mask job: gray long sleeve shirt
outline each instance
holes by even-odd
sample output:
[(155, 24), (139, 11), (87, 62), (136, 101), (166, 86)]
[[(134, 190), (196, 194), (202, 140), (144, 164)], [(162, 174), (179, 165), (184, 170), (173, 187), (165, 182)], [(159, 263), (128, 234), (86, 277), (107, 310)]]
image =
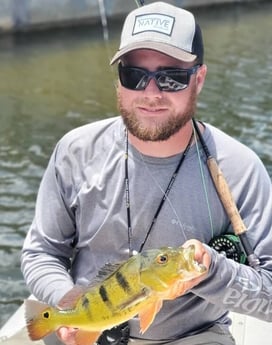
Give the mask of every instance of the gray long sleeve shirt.
[[(22, 270), (28, 286), (38, 299), (55, 305), (74, 284), (87, 285), (93, 280), (99, 269), (109, 262), (113, 263), (128, 259), (128, 234), (124, 178), (125, 144), (125, 133), (122, 120), (118, 117), (89, 124), (73, 130), (65, 135), (58, 143), (52, 155), (39, 188), (34, 219), (25, 241), (22, 256)], [(263, 165), (254, 152), (211, 125), (205, 124), (204, 139), (211, 153), (216, 159), (229, 185), (238, 208), (248, 230), (248, 239), (261, 263), (261, 272), (250, 267), (233, 261), (211, 249), (212, 261), (208, 277), (200, 284), (184, 295), (172, 301), (166, 301), (153, 323), (143, 337), (150, 339), (173, 339), (210, 326), (214, 323), (228, 324), (227, 310), (248, 314), (272, 322), (272, 192), (270, 179)], [(195, 238), (207, 244), (215, 236), (233, 231), (229, 220), (220, 202), (207, 168), (205, 156), (199, 144), (194, 144), (190, 149), (180, 169), (173, 186), (145, 245), (145, 249), (166, 246), (180, 246), (188, 239)], [(128, 163), (132, 228), (132, 248), (138, 251), (160, 201), (180, 158), (180, 154), (165, 158), (156, 158), (142, 155), (134, 147), (129, 146)], [(131, 334), (138, 338), (139, 325), (136, 317), (131, 323)]]

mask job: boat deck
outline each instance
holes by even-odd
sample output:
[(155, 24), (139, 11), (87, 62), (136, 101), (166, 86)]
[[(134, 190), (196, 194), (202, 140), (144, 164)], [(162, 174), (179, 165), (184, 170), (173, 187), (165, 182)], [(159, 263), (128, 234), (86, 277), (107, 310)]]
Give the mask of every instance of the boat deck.
[(231, 313), (231, 317), (233, 322), (231, 329), (233, 335), (238, 345), (254, 345), (258, 344), (267, 345), (271, 345), (272, 341), (271, 336), (272, 338), (272, 323), (261, 321), (255, 318), (239, 314)]

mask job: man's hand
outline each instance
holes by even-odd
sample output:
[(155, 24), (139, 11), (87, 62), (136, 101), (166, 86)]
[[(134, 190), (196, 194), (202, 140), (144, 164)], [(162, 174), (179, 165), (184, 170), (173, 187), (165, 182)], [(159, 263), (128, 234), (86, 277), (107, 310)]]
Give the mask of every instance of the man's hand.
[(187, 241), (181, 246), (185, 248), (186, 248), (190, 246), (190, 245), (194, 245), (195, 249), (195, 259), (198, 263), (203, 265), (205, 266), (207, 270), (205, 274), (198, 277), (187, 282), (186, 286), (187, 284), (186, 290), (188, 290), (192, 288), (197, 285), (206, 278), (211, 262), (211, 257), (210, 253), (204, 245), (198, 240), (192, 239)]
[(211, 261), (211, 257), (205, 246), (199, 241), (194, 239), (192, 239), (187, 241), (181, 246), (185, 248), (186, 248), (190, 246), (190, 245), (194, 245), (195, 249), (195, 259), (198, 263), (203, 265), (205, 266), (207, 270), (205, 273), (198, 277), (191, 279), (188, 281), (181, 281), (174, 285), (172, 287), (168, 292), (168, 296), (166, 296), (166, 299), (174, 299), (184, 294), (202, 281), (204, 280), (207, 275), (210, 265)]
[(198, 240), (194, 239), (190, 239), (192, 240), (188, 240), (181, 246), (185, 248), (186, 248), (190, 246), (190, 245), (194, 245), (195, 249), (195, 259), (199, 264), (203, 264), (207, 269), (208, 272), (210, 265), (211, 261), (211, 257), (209, 252), (204, 244)]

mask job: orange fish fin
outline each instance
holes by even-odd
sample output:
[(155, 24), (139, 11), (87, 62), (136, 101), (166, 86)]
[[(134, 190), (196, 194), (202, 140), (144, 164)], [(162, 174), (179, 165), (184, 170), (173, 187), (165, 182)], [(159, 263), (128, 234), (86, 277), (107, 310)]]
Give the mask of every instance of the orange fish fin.
[(78, 331), (75, 336), (76, 345), (90, 345), (94, 344), (99, 337), (101, 333), (102, 332), (90, 332), (82, 330), (78, 330)]
[(62, 310), (72, 309), (77, 303), (81, 296), (86, 292), (86, 288), (79, 286), (75, 285), (72, 289), (67, 292), (59, 302), (57, 307)]
[(29, 300), (25, 300), (24, 307), (25, 305), (25, 314), (26, 324), (29, 336), (31, 340), (38, 340), (55, 331), (55, 329), (50, 317), (51, 315), (52, 308), (48, 305), (35, 300), (27, 299)]
[(154, 303), (148, 305), (143, 311), (139, 312), (140, 326), (140, 331), (142, 334), (147, 330), (154, 320), (155, 317), (161, 308), (163, 303), (161, 299), (159, 300), (158, 300)]

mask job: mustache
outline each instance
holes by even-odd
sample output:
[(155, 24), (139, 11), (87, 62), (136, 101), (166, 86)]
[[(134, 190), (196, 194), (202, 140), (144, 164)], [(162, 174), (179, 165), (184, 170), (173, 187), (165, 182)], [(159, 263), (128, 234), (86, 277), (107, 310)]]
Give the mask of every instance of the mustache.
[(144, 99), (146, 100), (137, 100), (134, 102), (134, 106), (139, 107), (168, 107), (170, 104), (170, 102), (164, 99), (150, 100)]

